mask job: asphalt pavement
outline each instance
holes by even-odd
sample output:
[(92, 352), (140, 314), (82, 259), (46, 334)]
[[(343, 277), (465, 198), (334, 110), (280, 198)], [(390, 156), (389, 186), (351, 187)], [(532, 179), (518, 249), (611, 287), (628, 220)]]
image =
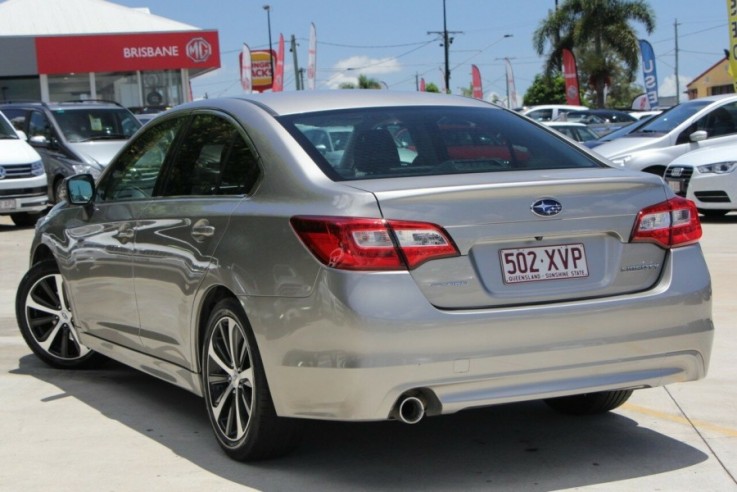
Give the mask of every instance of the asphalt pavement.
[(495, 490), (535, 491), (568, 490), (605, 491), (737, 491), (737, 248), (737, 213), (704, 223), (702, 245), (712, 274), (716, 333), (710, 369), (706, 379), (636, 392), (626, 405), (606, 415), (594, 417), (560, 416), (539, 402), (510, 404), (426, 419), (414, 426), (394, 422), (356, 423), (310, 422), (301, 448), (283, 459), (251, 464), (233, 462), (221, 452), (210, 429), (203, 401), (190, 393), (113, 362), (101, 370), (65, 371), (50, 369), (33, 356), (18, 333), (14, 311), (15, 290), (25, 270), (33, 229), (17, 229), (6, 216), (0, 219), (0, 491), (145, 491), (234, 490), (284, 491)]

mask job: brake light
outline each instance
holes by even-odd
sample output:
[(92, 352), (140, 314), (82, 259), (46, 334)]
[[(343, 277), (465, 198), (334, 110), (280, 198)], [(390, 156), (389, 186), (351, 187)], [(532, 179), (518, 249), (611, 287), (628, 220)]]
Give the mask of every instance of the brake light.
[(696, 206), (693, 202), (681, 197), (674, 197), (667, 201), (643, 209), (638, 215), (631, 237), (631, 242), (654, 242), (666, 248), (682, 246), (697, 242), (702, 237), (702, 230)]
[(291, 218), (291, 224), (300, 239), (321, 263), (334, 268), (348, 270), (393, 270), (412, 269), (429, 260), (459, 255), (459, 251), (443, 229), (431, 223), (362, 218), (305, 216)]

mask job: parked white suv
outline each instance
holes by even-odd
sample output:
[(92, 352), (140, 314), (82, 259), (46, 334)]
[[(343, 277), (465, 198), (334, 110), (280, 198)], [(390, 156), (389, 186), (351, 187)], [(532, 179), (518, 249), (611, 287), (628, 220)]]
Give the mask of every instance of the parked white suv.
[(594, 148), (594, 151), (609, 159), (618, 166), (657, 174), (662, 176), (669, 163), (678, 156), (697, 149), (737, 142), (737, 95), (707, 97), (688, 101), (675, 106), (655, 117), (632, 133)]
[(47, 190), (47, 178), (40, 155), (22, 138), (4, 115), (0, 111), (0, 215), (10, 215), (15, 225), (24, 226), (33, 225), (41, 213), (46, 210), (48, 201)]

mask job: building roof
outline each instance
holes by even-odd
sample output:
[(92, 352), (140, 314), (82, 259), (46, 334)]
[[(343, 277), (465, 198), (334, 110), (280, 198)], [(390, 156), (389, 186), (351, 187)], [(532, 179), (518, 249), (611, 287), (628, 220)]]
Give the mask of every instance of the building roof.
[(199, 28), (152, 14), (147, 8), (129, 8), (104, 0), (6, 0), (0, 4), (0, 36), (34, 36), (80, 34), (158, 32), (199, 30)]

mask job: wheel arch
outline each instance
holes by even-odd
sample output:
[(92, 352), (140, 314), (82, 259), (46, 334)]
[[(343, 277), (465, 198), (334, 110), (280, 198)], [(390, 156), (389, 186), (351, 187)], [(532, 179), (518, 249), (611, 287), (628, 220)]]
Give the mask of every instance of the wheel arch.
[(202, 349), (207, 329), (207, 323), (216, 305), (223, 299), (230, 298), (237, 300), (237, 296), (232, 291), (226, 287), (221, 285), (216, 285), (209, 289), (203, 298), (199, 308), (199, 313), (197, 317), (196, 332), (193, 339), (197, 341), (195, 349), (196, 351), (196, 362), (197, 372), (201, 374), (202, 368)]

